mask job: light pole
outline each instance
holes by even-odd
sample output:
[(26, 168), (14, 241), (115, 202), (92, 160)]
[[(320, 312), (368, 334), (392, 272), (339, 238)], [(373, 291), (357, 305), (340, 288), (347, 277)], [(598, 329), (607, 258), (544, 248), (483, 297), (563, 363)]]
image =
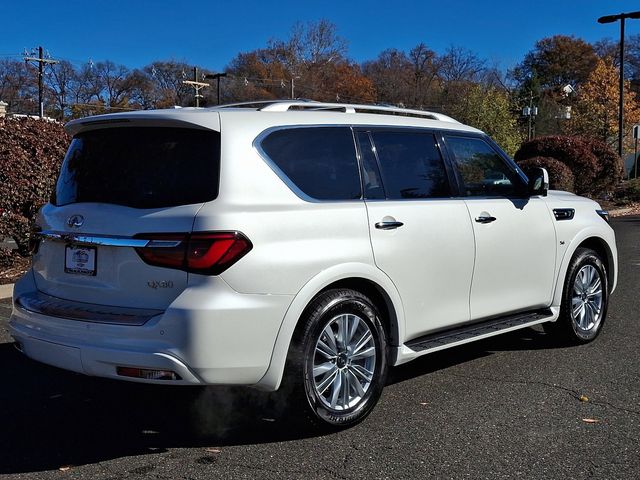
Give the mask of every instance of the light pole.
[(618, 152), (621, 158), (623, 153), (624, 115), (624, 41), (625, 19), (640, 19), (640, 11), (636, 11), (622, 14), (605, 16), (598, 18), (598, 23), (603, 24), (612, 23), (620, 20), (620, 67), (619, 90), (619, 121), (618, 144)]
[(205, 75), (205, 79), (216, 79), (217, 81), (217, 104), (220, 105), (220, 79), (227, 76), (227, 73), (218, 73), (216, 74), (209, 74)]

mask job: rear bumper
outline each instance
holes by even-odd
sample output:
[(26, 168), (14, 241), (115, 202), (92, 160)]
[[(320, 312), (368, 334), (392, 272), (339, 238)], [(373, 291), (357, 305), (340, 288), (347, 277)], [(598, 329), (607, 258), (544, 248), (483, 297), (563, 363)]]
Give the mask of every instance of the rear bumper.
[[(10, 332), (24, 354), (35, 360), (64, 369), (89, 375), (146, 383), (197, 385), (223, 384), (228, 385), (256, 385), (268, 369), (279, 329), (292, 297), (283, 295), (249, 295), (237, 293), (218, 277), (201, 278), (198, 283), (185, 289), (165, 312), (152, 317), (143, 325), (120, 325), (56, 317), (28, 310), (17, 301), (21, 295), (33, 295), (36, 291), (32, 276), (30, 272), (15, 285), (14, 306), (9, 324)], [(119, 376), (116, 370), (118, 366), (172, 371), (179, 375), (180, 380), (150, 380)]]

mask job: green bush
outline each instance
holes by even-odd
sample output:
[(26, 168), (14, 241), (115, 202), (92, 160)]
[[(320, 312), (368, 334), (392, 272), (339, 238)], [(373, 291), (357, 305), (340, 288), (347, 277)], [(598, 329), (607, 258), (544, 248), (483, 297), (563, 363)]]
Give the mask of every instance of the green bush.
[(524, 143), (516, 153), (514, 157), (519, 164), (526, 160), (538, 157), (544, 157), (553, 159), (562, 163), (569, 168), (574, 178), (572, 191), (581, 195), (597, 196), (613, 191), (623, 177), (623, 165), (621, 159), (603, 142), (589, 138), (562, 136), (540, 137)]
[[(60, 165), (70, 140), (60, 123), (27, 118), (0, 118), (0, 238), (12, 237), (18, 245), (20, 255), (27, 255), (28, 236), (34, 215), (41, 206), (47, 202), (52, 192)], [(4, 263), (13, 256), (8, 252), (0, 249), (0, 257), (4, 259), (0, 264)]]

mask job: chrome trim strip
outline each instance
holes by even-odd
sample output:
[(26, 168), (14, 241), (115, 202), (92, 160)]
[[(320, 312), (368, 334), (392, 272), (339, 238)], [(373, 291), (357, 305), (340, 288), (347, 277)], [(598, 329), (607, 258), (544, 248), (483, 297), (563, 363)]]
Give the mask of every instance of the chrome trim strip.
[(169, 240), (160, 240), (138, 239), (130, 237), (121, 237), (93, 234), (85, 234), (44, 230), (33, 234), (39, 239), (79, 245), (88, 245), (137, 248), (153, 247), (154, 248), (171, 248), (180, 245), (181, 241)]

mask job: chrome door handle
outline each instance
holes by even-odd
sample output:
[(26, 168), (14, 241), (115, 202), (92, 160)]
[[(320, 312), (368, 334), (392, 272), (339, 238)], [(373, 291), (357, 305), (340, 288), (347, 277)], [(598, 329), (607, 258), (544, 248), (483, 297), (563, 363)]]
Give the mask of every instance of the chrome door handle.
[(496, 220), (496, 217), (490, 216), (480, 216), (475, 219), (476, 222), (486, 224), (486, 223), (490, 223)]
[(376, 229), (386, 230), (390, 230), (398, 228), (404, 225), (403, 222), (393, 221), (381, 221), (383, 222), (378, 222), (374, 225)]

